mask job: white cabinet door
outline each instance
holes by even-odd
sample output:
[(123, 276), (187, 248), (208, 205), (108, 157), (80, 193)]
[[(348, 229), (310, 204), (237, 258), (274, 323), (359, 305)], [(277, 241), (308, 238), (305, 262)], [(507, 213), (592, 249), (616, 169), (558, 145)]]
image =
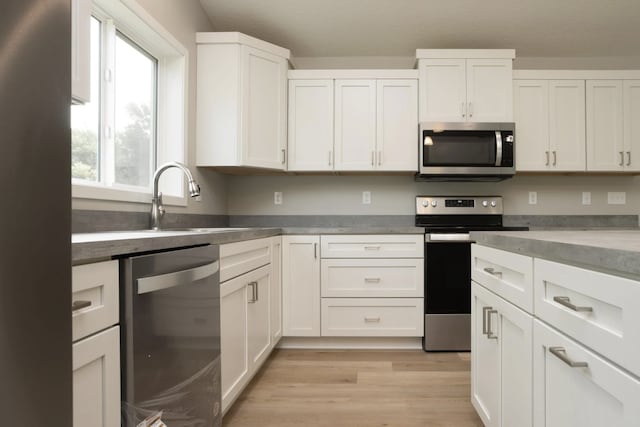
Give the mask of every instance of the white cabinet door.
[(466, 59), (467, 120), (474, 122), (513, 122), (512, 63), (512, 59)]
[(245, 164), (250, 166), (284, 170), (286, 166), (286, 84), (287, 63), (285, 59), (251, 47), (242, 46), (244, 103), (243, 108), (243, 151)]
[(253, 372), (266, 360), (272, 347), (271, 344), (270, 310), (271, 300), (271, 266), (266, 266), (247, 274), (248, 288), (248, 310), (247, 314), (248, 336), (248, 349), (250, 370)]
[(91, 90), (90, 83), (90, 56), (91, 58), (90, 45), (91, 0), (71, 0), (71, 41), (72, 45), (71, 50), (71, 71), (72, 101), (79, 103), (85, 103), (90, 101)]
[(532, 393), (533, 389), (532, 374), (533, 317), (472, 281), (472, 402), (486, 426), (497, 426), (506, 427), (515, 426), (530, 427), (533, 421), (532, 414)]
[(587, 170), (594, 171), (615, 171), (624, 169), (623, 120), (623, 92), (621, 80), (586, 80), (586, 87), (587, 158)]
[(319, 236), (283, 236), (283, 263), (282, 270), (283, 292), (283, 336), (320, 336), (320, 259)]
[(631, 171), (640, 171), (640, 80), (625, 80), (623, 84), (624, 114), (624, 148), (626, 157), (625, 160), (625, 169)]
[(320, 171), (333, 170), (334, 124), (334, 87), (333, 80), (327, 79), (325, 80), (289, 80), (289, 87), (288, 146), (288, 171)]
[(224, 413), (241, 391), (250, 374), (249, 370), (248, 349), (248, 289), (247, 284), (241, 277), (224, 282), (220, 287), (221, 307), (221, 372), (222, 394), (222, 409)]
[(72, 346), (73, 362), (73, 427), (119, 427), (121, 419), (120, 414), (120, 345), (119, 326), (115, 326), (107, 330), (77, 342)]
[(419, 112), (420, 122), (455, 122), (466, 121), (466, 59), (420, 59), (419, 64), (420, 85), (419, 90)]
[(282, 236), (274, 236), (272, 240), (271, 282), (270, 297), (271, 304), (270, 309), (271, 319), (270, 323), (271, 327), (271, 334), (272, 348), (276, 345), (282, 336), (282, 272)]
[(637, 426), (640, 419), (640, 382), (617, 368), (609, 362), (574, 341), (536, 320), (534, 324), (534, 413), (534, 426), (539, 427), (598, 427), (605, 426), (628, 427)]
[(516, 154), (516, 171), (544, 171), (549, 169), (549, 85), (547, 80), (514, 80), (514, 115), (516, 126)]
[(376, 140), (376, 80), (335, 80), (335, 170), (347, 170), (351, 171), (364, 170), (373, 170), (376, 162), (375, 154)]
[[(493, 306), (494, 300), (476, 283), (472, 282), (472, 310), (471, 333), (471, 353), (472, 357), (471, 376), (471, 399), (474, 407), (486, 427), (498, 426), (500, 390), (500, 373), (499, 344), (498, 339), (490, 338), (487, 334), (487, 321), (489, 310), (497, 310)], [(492, 335), (498, 333), (495, 323), (492, 329)]]
[(549, 164), (555, 171), (584, 171), (586, 167), (585, 150), (585, 91), (584, 80), (551, 80), (549, 84), (549, 127), (550, 143)]
[(417, 80), (377, 80), (377, 154), (376, 169), (387, 171), (417, 171), (418, 146), (416, 137), (418, 128), (418, 115)]

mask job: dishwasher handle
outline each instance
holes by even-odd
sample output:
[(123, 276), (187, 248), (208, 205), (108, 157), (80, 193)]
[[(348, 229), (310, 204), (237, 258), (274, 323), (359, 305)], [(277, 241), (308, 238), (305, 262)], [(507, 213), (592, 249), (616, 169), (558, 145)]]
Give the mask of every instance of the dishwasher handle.
[(142, 294), (178, 286), (182, 284), (194, 282), (211, 276), (219, 271), (219, 260), (215, 262), (190, 269), (137, 279), (137, 293)]

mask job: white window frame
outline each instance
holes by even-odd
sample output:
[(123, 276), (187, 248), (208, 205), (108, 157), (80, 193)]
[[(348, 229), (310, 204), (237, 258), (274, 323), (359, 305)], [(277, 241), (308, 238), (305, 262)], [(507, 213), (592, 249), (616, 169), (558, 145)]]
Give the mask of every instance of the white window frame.
[[(94, 0), (92, 12), (104, 25), (114, 25), (119, 31), (157, 59), (157, 79), (156, 148), (155, 152), (158, 166), (170, 161), (184, 162), (188, 158), (187, 135), (188, 77), (189, 51), (141, 6), (134, 0)], [(150, 203), (153, 183), (150, 176), (150, 186), (146, 189), (119, 184), (107, 185), (103, 182), (94, 182), (77, 179), (72, 179), (72, 198), (77, 199), (93, 199), (130, 202)], [(187, 206), (187, 200), (184, 179), (178, 169), (165, 171), (160, 182), (160, 189), (163, 193), (163, 203), (169, 205)], [(104, 64), (101, 65), (101, 99), (104, 95)], [(101, 141), (105, 141), (105, 125), (101, 123)], [(100, 170), (105, 171), (103, 163)]]

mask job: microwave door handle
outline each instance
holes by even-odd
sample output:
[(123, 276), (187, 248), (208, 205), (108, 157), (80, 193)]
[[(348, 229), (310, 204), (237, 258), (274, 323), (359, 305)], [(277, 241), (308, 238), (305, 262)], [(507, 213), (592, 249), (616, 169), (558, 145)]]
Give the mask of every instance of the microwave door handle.
[(499, 167), (502, 164), (503, 148), (502, 138), (501, 131), (495, 131), (496, 149), (496, 159), (495, 166)]

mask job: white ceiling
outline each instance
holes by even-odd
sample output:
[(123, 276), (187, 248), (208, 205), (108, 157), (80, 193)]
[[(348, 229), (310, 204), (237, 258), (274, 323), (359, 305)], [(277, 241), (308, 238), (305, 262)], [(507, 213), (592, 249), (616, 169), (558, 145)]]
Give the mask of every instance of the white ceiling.
[(583, 57), (640, 56), (640, 0), (200, 0), (216, 31), (239, 31), (290, 49), (295, 57), (371, 56), (414, 56), (416, 48), (515, 48), (517, 57)]

